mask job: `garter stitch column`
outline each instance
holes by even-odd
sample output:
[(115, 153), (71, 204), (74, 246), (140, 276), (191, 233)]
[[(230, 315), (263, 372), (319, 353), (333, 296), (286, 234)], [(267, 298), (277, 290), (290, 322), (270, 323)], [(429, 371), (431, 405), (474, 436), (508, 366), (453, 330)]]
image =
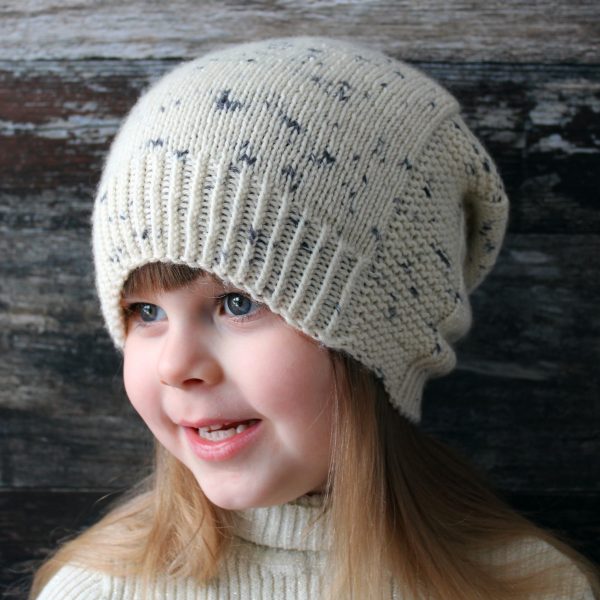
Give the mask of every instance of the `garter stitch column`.
[(124, 344), (124, 325), (119, 303), (122, 285), (132, 270), (151, 261), (165, 261), (203, 268), (242, 289), (297, 328), (327, 346), (349, 353), (380, 376), (396, 409), (414, 421), (419, 421), (422, 387), (427, 378), (449, 372), (457, 362), (451, 343), (467, 332), (472, 321), (468, 293), (475, 289), (492, 268), (502, 243), (508, 216), (508, 202), (493, 162), (459, 116), (459, 105), (447, 91), (412, 67), (370, 49), (340, 40), (304, 37), (253, 42), (218, 51), (177, 67), (151, 87), (136, 104), (113, 142), (97, 195), (92, 224), (97, 286), (106, 323), (118, 348)]

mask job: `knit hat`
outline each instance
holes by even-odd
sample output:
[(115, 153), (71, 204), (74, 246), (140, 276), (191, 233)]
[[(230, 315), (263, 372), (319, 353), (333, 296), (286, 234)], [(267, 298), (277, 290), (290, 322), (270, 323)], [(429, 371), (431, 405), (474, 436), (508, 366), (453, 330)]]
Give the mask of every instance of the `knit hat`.
[(494, 265), (505, 232), (509, 204), (492, 160), (461, 119), (457, 101), (442, 87), (412, 67), (371, 49), (344, 41), (317, 37), (269, 39), (238, 45), (180, 65), (152, 86), (137, 102), (113, 142), (98, 189), (93, 218), (93, 242), (97, 287), (106, 324), (117, 347), (123, 347), (125, 332), (120, 300), (123, 283), (133, 270), (149, 262), (164, 261), (201, 268), (238, 287), (282, 317), (290, 324), (328, 347), (346, 352), (373, 371), (382, 381), (394, 406), (413, 421), (419, 421), (423, 385), (428, 378), (450, 372), (457, 362), (451, 343), (466, 333), (472, 323), (469, 296)]

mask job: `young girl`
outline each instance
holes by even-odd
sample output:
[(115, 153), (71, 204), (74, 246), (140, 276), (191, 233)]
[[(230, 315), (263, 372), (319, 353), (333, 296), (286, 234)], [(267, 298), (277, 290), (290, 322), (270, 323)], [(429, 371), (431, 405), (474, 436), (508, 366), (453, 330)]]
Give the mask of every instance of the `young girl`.
[(452, 343), (468, 332), (471, 322), (469, 296), (491, 269), (499, 252), (507, 222), (508, 202), (492, 159), (462, 121), (455, 98), (412, 67), (361, 46), (324, 38), (288, 38), (249, 43), (213, 53), (174, 69), (142, 96), (115, 139), (99, 187), (93, 218), (93, 241), (98, 290), (108, 331), (124, 355), (124, 377), (128, 398), (158, 440), (154, 475), (93, 527), (60, 549), (37, 573), (31, 598), (50, 599), (369, 598), (504, 599), (513, 598), (592, 599), (599, 586), (588, 562), (500, 502), (459, 458), (418, 429), (422, 391), (427, 379), (447, 373), (456, 365)]

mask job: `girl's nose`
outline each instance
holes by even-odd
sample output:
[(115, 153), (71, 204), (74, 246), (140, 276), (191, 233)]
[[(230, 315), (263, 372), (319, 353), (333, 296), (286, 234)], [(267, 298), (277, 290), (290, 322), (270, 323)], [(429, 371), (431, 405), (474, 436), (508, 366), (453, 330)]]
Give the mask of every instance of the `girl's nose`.
[(163, 384), (173, 387), (183, 387), (195, 383), (203, 383), (207, 385), (213, 385), (219, 382), (223, 376), (223, 372), (219, 362), (199, 336), (188, 330), (176, 331), (172, 329), (167, 336), (160, 352), (157, 369), (160, 380)]

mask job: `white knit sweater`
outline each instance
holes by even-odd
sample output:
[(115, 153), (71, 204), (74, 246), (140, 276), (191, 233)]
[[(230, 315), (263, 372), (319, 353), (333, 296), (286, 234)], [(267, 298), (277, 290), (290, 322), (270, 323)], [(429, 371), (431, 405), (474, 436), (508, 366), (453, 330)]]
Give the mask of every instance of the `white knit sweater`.
[[(123, 579), (69, 565), (61, 569), (43, 590), (37, 600), (201, 600), (318, 599), (322, 597), (320, 577), (325, 563), (325, 548), (327, 544), (327, 530), (322, 523), (313, 524), (319, 513), (318, 498), (304, 498), (292, 503), (273, 507), (248, 510), (237, 514), (233, 548), (217, 579), (208, 584), (199, 585), (191, 579), (165, 580), (158, 579), (152, 591), (143, 596), (138, 582), (133, 579)], [(574, 566), (562, 582), (561, 589), (542, 600), (593, 600), (593, 594), (584, 578)], [(540, 542), (520, 544), (494, 556), (491, 560), (508, 561), (536, 554), (540, 547)], [(544, 566), (551, 566), (565, 559), (557, 551), (544, 554)], [(395, 588), (390, 597), (401, 600), (406, 597)]]

